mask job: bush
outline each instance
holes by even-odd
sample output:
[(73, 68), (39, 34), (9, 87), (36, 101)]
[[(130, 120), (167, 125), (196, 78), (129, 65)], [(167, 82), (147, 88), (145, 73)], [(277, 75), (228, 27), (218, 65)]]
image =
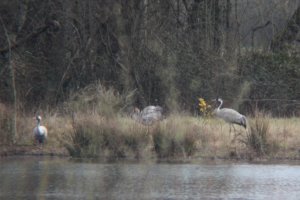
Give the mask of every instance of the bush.
[(118, 118), (112, 119), (114, 118), (107, 119), (98, 115), (90, 116), (82, 115), (73, 122), (73, 131), (68, 141), (71, 141), (64, 143), (69, 152), (71, 156), (78, 157), (83, 157), (106, 158), (112, 159), (123, 158), (127, 157), (132, 156), (136, 158), (142, 158), (143, 156), (144, 150), (150, 142), (149, 137), (146, 133), (146, 129), (142, 128), (139, 128), (137, 124), (133, 124), (135, 121), (128, 121), (129, 125), (128, 127), (121, 123)]
[(259, 156), (264, 155), (269, 153), (269, 127), (269, 123), (267, 115), (265, 113), (257, 112), (256, 113), (254, 119), (250, 120), (249, 125), (250, 125), (250, 129), (247, 133), (246, 138), (246, 145), (256, 152)]
[(199, 140), (201, 140), (201, 135), (199, 132), (200, 128), (196, 128), (190, 123), (183, 120), (180, 124), (174, 117), (170, 117), (172, 118), (166, 122), (159, 125), (155, 127), (152, 133), (153, 135), (153, 140), (154, 148), (156, 155), (160, 158), (173, 157), (177, 156), (181, 157), (192, 156), (197, 150), (197, 145)]
[(75, 93), (71, 94), (69, 101), (65, 103), (68, 110), (72, 112), (87, 113), (97, 114), (108, 117), (113, 117), (117, 115), (121, 109), (121, 108), (125, 107), (130, 100), (124, 96), (120, 95), (117, 91), (112, 88), (107, 88), (103, 86), (100, 82), (95, 82), (97, 83), (91, 84), (80, 90)]

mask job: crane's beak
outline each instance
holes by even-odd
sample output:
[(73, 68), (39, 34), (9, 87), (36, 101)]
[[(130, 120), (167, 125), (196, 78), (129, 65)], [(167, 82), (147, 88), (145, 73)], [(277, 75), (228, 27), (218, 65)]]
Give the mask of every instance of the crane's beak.
[(218, 95), (217, 97), (211, 100), (211, 101), (216, 102), (218, 101), (219, 97)]

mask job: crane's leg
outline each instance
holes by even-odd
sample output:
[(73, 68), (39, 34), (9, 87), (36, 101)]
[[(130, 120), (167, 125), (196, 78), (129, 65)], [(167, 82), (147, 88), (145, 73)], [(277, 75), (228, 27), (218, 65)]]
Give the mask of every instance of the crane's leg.
[[(232, 131), (234, 134), (236, 130), (233, 124), (230, 124), (230, 129), (229, 131), (230, 135)], [(232, 130), (233, 128), (233, 132)]]
[(232, 126), (234, 130), (235, 133), (236, 131), (234, 124), (232, 124)]
[[(237, 134), (237, 130), (235, 128), (234, 124), (230, 124), (230, 128), (232, 127), (233, 131), (233, 140), (232, 138), (231, 143), (235, 143), (236, 138), (238, 135)], [(232, 129), (230, 129), (230, 130), (231, 130)]]
[(236, 132), (237, 132), (233, 123), (232, 126), (234, 130), (234, 135), (233, 140), (235, 143), (236, 136)]
[(236, 129), (234, 125), (235, 124), (231, 124), (231, 127), (232, 125), (234, 131), (232, 132), (234, 133), (233, 138), (231, 141), (232, 145), (233, 143), (233, 148), (231, 152), (231, 155), (235, 157), (240, 157), (237, 144), (236, 141), (237, 137), (241, 134)]
[(39, 137), (38, 136), (34, 136), (34, 145), (38, 146), (39, 144)]
[(232, 124), (234, 131), (234, 136), (233, 140), (235, 143), (236, 138), (240, 135), (239, 134), (238, 130), (236, 130), (234, 124)]
[(233, 135), (233, 139), (232, 136), (232, 128), (233, 130), (233, 134), (234, 134), (235, 134), (235, 127), (234, 128), (233, 124), (230, 123), (229, 126), (229, 135), (228, 140), (229, 138), (229, 143), (230, 143), (228, 147), (229, 148), (229, 152), (230, 156), (235, 156), (236, 154), (236, 147), (234, 143), (235, 143), (235, 135), (234, 135)]
[(228, 137), (230, 141), (231, 139), (231, 135), (232, 129), (231, 131), (232, 127), (231, 126), (233, 125), (229, 124), (229, 133)]

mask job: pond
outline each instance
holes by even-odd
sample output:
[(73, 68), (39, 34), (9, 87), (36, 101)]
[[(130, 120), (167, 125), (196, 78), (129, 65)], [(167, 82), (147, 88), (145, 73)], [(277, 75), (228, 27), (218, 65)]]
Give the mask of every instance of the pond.
[(212, 161), (207, 162), (176, 164), (167, 163), (139, 162), (132, 163), (126, 162), (107, 163), (77, 162), (67, 159), (44, 157), (33, 157), (25, 156), (23, 157), (13, 157), (5, 158), (0, 160), (0, 199), (129, 199), (202, 199), (299, 199), (300, 195), (300, 167), (299, 163), (261, 164)]

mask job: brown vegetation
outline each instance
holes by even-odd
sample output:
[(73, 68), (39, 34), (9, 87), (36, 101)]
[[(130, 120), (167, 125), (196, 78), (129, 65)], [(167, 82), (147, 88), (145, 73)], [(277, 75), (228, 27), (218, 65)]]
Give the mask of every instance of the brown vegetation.
[[(270, 1), (266, 2), (258, 0), (248, 1), (219, 0), (203, 1), (188, 0), (144, 1), (137, 0), (95, 1), (83, 1), (63, 0), (47, 1), (33, 0), (29, 1), (9, 0), (1, 0), (0, 5), (0, 145), (32, 145), (31, 133), (35, 123), (32, 117), (38, 113), (42, 115), (49, 130), (49, 140), (47, 145), (54, 147), (66, 147), (71, 155), (89, 157), (156, 157), (160, 158), (173, 157), (194, 157), (199, 155), (209, 157), (226, 157), (230, 155), (237, 157), (263, 156), (298, 157), (297, 129), (290, 128), (288, 116), (291, 121), (299, 119), (299, 111), (300, 88), (299, 51), (299, 4), (297, 0)], [(233, 145), (229, 139), (227, 127), (217, 121), (190, 116), (199, 116), (196, 100), (200, 97), (211, 99), (220, 96), (231, 106), (247, 116), (254, 116), (247, 133), (243, 131), (234, 141)], [(145, 127), (132, 121), (126, 115), (133, 106), (144, 107), (149, 105), (161, 105), (170, 116), (162, 122), (150, 127)], [(272, 113), (273, 117), (281, 117), (284, 128), (273, 129), (278, 125), (274, 122), (280, 119), (254, 115), (257, 109)], [(191, 113), (182, 116), (177, 113)]]
[[(18, 122), (24, 122), (19, 124), (18, 129), (23, 131), (18, 136), (17, 144), (13, 146), (9, 146), (3, 143), (1, 145), (1, 155), (16, 155), (20, 154), (25, 155), (39, 154), (48, 155), (69, 155), (73, 157), (105, 159), (103, 160), (128, 159), (154, 160), (159, 159), (183, 160), (219, 158), (222, 159), (255, 159), (259, 158), (276, 159), (300, 159), (300, 153), (299, 118), (274, 118), (260, 114), (257, 115), (253, 118), (249, 118), (249, 127), (246, 131), (242, 128), (236, 127), (236, 132), (229, 132), (229, 125), (219, 120), (211, 118), (193, 117), (182, 114), (168, 116), (166, 119), (151, 126), (145, 126), (128, 117), (120, 115), (108, 118), (98, 114), (91, 114), (77, 113), (76, 118), (72, 120), (71, 116), (46, 116), (44, 124), (49, 128), (49, 139), (44, 147), (34, 146), (33, 141), (32, 127), (34, 127), (35, 121), (30, 117), (19, 117)], [(5, 141), (5, 136), (1, 134), (1, 141)]]

